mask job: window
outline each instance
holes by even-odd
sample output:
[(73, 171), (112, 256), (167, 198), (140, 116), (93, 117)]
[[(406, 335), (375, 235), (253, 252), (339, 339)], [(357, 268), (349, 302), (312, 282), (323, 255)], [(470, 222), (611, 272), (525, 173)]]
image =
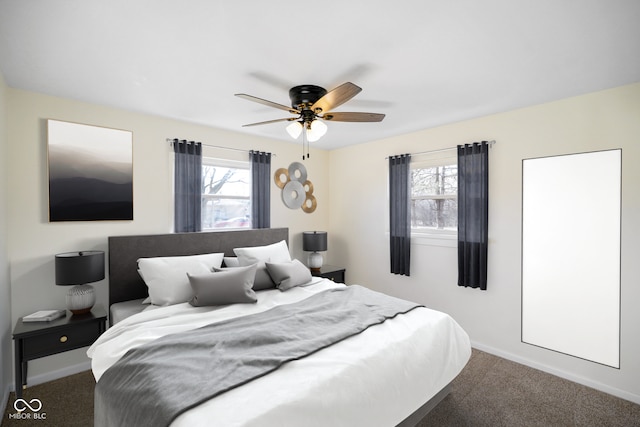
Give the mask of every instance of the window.
[(249, 162), (234, 161), (202, 157), (202, 229), (251, 228), (251, 179)]
[(446, 163), (437, 165), (420, 163), (412, 164), (411, 175), (411, 227), (413, 232), (452, 234), (457, 233), (457, 165), (455, 160), (447, 159)]

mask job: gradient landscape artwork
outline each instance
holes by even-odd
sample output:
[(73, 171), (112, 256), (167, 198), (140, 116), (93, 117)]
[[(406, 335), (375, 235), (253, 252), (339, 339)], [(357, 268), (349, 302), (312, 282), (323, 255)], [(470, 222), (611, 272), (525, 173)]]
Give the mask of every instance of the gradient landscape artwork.
[(133, 175), (132, 152), (132, 132), (47, 119), (48, 139), (49, 184), (49, 222), (70, 221), (133, 220)]

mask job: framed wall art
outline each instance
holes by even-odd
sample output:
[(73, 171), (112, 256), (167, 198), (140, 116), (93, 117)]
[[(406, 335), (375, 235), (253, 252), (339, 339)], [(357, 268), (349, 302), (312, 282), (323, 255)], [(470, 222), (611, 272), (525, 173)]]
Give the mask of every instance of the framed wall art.
[(49, 187), (49, 222), (73, 221), (133, 220), (133, 183), (132, 132), (128, 131), (47, 119)]

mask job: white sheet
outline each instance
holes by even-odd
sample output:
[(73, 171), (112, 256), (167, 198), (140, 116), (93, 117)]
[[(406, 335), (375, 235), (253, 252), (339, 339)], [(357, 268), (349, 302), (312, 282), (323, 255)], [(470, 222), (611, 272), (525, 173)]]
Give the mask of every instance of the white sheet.
[(112, 304), (110, 307), (110, 318), (111, 324), (115, 324), (135, 314), (139, 313), (144, 310), (149, 306), (149, 303), (142, 303), (147, 299), (139, 299)]
[[(469, 337), (449, 315), (429, 309), (419, 308), (374, 327), (301, 360), (288, 363), (273, 373), (225, 393), (179, 416), (172, 427), (191, 427), (217, 425), (228, 427), (239, 426), (281, 427), (291, 425), (318, 426), (395, 426), (437, 393), (461, 371), (471, 355)], [(274, 290), (258, 292), (258, 304), (237, 304), (220, 308), (206, 307), (194, 308), (187, 303), (145, 311), (124, 320), (106, 331), (88, 350), (96, 380), (128, 350), (162, 336), (195, 328), (220, 320), (261, 312), (278, 305), (296, 302), (320, 291), (341, 285), (325, 279), (321, 279), (311, 286), (294, 288), (285, 292)]]

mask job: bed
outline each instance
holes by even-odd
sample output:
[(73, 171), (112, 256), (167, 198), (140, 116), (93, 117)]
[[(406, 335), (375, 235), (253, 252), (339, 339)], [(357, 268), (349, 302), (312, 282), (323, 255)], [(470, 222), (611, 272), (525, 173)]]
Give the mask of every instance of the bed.
[[(449, 393), (450, 383), (468, 362), (471, 350), (468, 336), (449, 315), (420, 306), (412, 307), (328, 346), (324, 345), (303, 356), (282, 363), (249, 381), (244, 381), (178, 413), (170, 422), (171, 427), (196, 426), (348, 426), (414, 426)], [(110, 328), (88, 351), (97, 382), (96, 390), (116, 377), (118, 387), (109, 391), (109, 396), (122, 392), (121, 401), (128, 401), (126, 386), (136, 383), (138, 368), (123, 373), (121, 378), (111, 374), (119, 368), (126, 369), (129, 355), (173, 337), (194, 336), (211, 324), (213, 330), (231, 321), (250, 321), (279, 310), (286, 310), (330, 294), (340, 296), (349, 292), (373, 292), (358, 286), (348, 286), (315, 277), (301, 286), (262, 289), (255, 292), (256, 303), (209, 306), (194, 306), (188, 302), (160, 307), (142, 303), (152, 293), (139, 272), (138, 260), (199, 256), (203, 254), (219, 254), (230, 259), (238, 254), (233, 249), (249, 248), (255, 251), (289, 242), (288, 228), (201, 233), (185, 233), (139, 236), (113, 236), (109, 238), (109, 282)], [(109, 402), (105, 394), (96, 392), (96, 426), (123, 425), (122, 421), (141, 426), (140, 418), (125, 414), (116, 419), (108, 415), (122, 411), (122, 405)], [(184, 388), (200, 394), (205, 382), (196, 381)], [(269, 267), (296, 264), (296, 260), (280, 263), (268, 263)], [(136, 389), (131, 396), (147, 394)]]

